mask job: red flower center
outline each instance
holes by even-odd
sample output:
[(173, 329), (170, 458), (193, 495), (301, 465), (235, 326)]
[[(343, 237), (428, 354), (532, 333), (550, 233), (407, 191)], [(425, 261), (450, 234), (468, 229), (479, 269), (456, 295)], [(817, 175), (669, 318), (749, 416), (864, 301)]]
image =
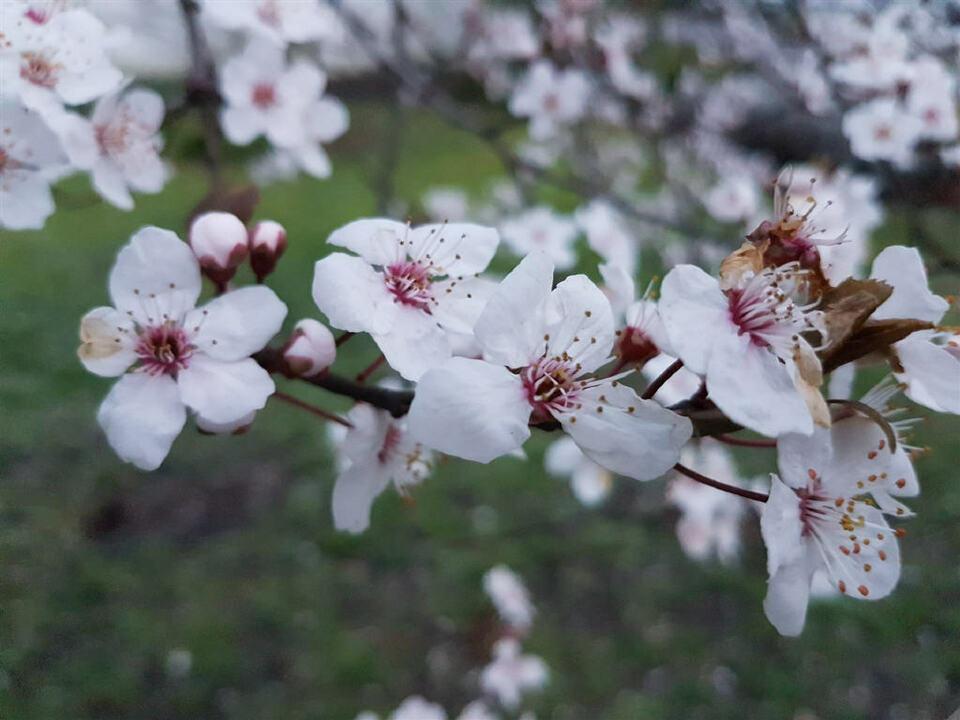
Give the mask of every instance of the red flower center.
[(431, 276), (427, 268), (415, 261), (405, 261), (391, 264), (384, 269), (384, 278), (387, 289), (393, 296), (396, 302), (429, 312), (431, 303), (434, 299), (431, 290)]
[(141, 361), (143, 370), (152, 375), (167, 374), (175, 377), (177, 372), (187, 368), (194, 349), (183, 329), (179, 326), (171, 323), (166, 323), (159, 326), (148, 328), (140, 335), (135, 351)]
[(252, 92), (252, 103), (257, 107), (261, 109), (265, 109), (273, 106), (276, 102), (276, 93), (274, 85), (264, 83), (255, 85)]

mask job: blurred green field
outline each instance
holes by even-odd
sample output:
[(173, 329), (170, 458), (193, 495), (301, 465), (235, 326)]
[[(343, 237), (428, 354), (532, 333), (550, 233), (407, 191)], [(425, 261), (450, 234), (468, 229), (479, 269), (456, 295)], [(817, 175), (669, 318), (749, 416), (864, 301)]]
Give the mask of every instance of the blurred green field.
[[(476, 669), (487, 662), (493, 617), (480, 587), (483, 572), (504, 562), (526, 578), (540, 612), (527, 648), (546, 658), (553, 682), (529, 704), (541, 720), (752, 719), (943, 719), (960, 705), (960, 448), (957, 418), (930, 417), (917, 442), (937, 448), (918, 464), (924, 495), (911, 503), (919, 517), (905, 524), (903, 580), (893, 597), (878, 603), (839, 601), (815, 605), (801, 640), (781, 639), (762, 616), (766, 562), (754, 518), (747, 524), (743, 560), (737, 568), (695, 564), (682, 554), (672, 533), (676, 515), (663, 505), (663, 484), (620, 481), (612, 499), (599, 510), (582, 509), (563, 482), (542, 473), (542, 453), (550, 438), (540, 433), (527, 447), (531, 463), (505, 459), (488, 466), (446, 461), (408, 505), (389, 492), (377, 502), (370, 532), (357, 539), (333, 532), (329, 505), (334, 474), (322, 424), (284, 405), (271, 404), (244, 438), (205, 437), (187, 427), (159, 472), (143, 474), (114, 458), (93, 419), (110, 382), (87, 374), (75, 358), (78, 320), (87, 309), (107, 302), (106, 277), (116, 250), (142, 224), (183, 230), (184, 219), (206, 190), (203, 172), (188, 164), (159, 196), (140, 196), (130, 215), (96, 202), (84, 179), (63, 185), (59, 210), (42, 233), (5, 233), (0, 240), (0, 717), (4, 720), (308, 720), (351, 720), (362, 708), (387, 712), (409, 694), (420, 693), (456, 712), (475, 695)], [(312, 268), (331, 229), (373, 211), (378, 144), (390, 117), (370, 107), (354, 108), (354, 127), (333, 150), (334, 178), (275, 185), (265, 191), (256, 217), (278, 219), (288, 227), (291, 246), (270, 283), (290, 306), (288, 327), (301, 317), (318, 317), (309, 293)], [(455, 184), (480, 192), (502, 169), (477, 141), (416, 115), (403, 131), (396, 196), (413, 204), (432, 185)], [(349, 372), (376, 356), (372, 343), (348, 343), (339, 362)], [(314, 388), (287, 387), (305, 398), (338, 409), (347, 406)], [(879, 242), (908, 241), (900, 223), (891, 223), (879, 233)], [(195, 139), (187, 132), (170, 140), (176, 154), (189, 157)], [(769, 468), (770, 454), (746, 462), (751, 472)], [(184, 649), (193, 657), (189, 673), (176, 670)]]

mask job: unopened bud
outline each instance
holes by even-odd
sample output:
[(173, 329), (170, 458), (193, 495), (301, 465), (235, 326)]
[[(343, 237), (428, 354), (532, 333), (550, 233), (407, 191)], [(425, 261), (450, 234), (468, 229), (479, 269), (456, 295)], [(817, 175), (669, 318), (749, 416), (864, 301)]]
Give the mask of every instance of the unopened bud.
[(284, 359), (291, 372), (299, 376), (309, 377), (318, 374), (332, 365), (336, 357), (336, 344), (334, 336), (326, 326), (314, 319), (304, 319), (297, 323), (291, 336), (283, 350)]
[(235, 215), (221, 212), (211, 212), (198, 216), (191, 225), (189, 233), (189, 243), (199, 261), (202, 270), (222, 291), (234, 275), (238, 266), (245, 260), (249, 249), (246, 227)]
[(251, 253), (251, 266), (259, 281), (261, 281), (274, 270), (277, 262), (285, 250), (287, 245), (286, 232), (282, 225), (273, 221), (264, 221), (257, 223), (250, 234), (249, 242)]

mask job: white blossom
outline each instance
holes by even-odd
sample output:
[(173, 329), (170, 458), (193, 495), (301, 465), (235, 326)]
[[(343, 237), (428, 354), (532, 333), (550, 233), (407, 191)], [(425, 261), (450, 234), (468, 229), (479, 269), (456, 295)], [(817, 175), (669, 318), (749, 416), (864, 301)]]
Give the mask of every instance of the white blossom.
[(287, 310), (271, 290), (262, 286), (244, 288), (222, 295), (200, 308), (194, 308), (201, 291), (200, 267), (191, 249), (172, 232), (149, 226), (137, 232), (120, 252), (110, 276), (109, 288), (114, 307), (99, 307), (87, 313), (81, 321), (79, 357), (89, 371), (102, 377), (120, 377), (102, 404), (97, 417), (113, 450), (123, 459), (147, 471), (159, 467), (186, 421), (187, 407), (214, 425), (232, 423), (263, 407), (275, 388), (270, 375), (249, 356), (263, 347), (280, 328)]
[(504, 707), (511, 710), (517, 708), (524, 694), (544, 687), (549, 679), (549, 673), (546, 663), (538, 656), (521, 654), (521, 648), (517, 639), (508, 637), (497, 641), (493, 648), (494, 657), (491, 663), (484, 668), (481, 675), (480, 683), (483, 690), (495, 696)]
[(483, 579), (483, 586), (485, 591), (490, 598), (502, 619), (510, 626), (524, 632), (531, 626), (536, 611), (530, 598), (529, 592), (521, 579), (517, 574), (504, 565), (499, 565), (488, 570)]
[(506, 245), (516, 254), (522, 257), (533, 251), (538, 250), (545, 252), (559, 269), (569, 269), (575, 265), (577, 257), (573, 246), (579, 231), (575, 223), (569, 217), (561, 215), (546, 206), (537, 206), (505, 220), (500, 224), (500, 230)]
[(530, 135), (535, 139), (541, 140), (554, 135), (561, 129), (575, 123), (585, 115), (591, 87), (588, 79), (583, 73), (576, 69), (557, 70), (553, 64), (545, 59), (532, 64), (527, 72), (515, 88), (509, 102), (510, 112), (517, 116), (530, 118)]

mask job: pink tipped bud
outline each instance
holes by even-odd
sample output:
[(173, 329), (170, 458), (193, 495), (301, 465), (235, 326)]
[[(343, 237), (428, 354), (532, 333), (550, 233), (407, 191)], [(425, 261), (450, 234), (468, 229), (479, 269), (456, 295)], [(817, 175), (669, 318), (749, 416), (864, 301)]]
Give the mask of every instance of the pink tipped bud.
[(189, 243), (199, 261), (202, 270), (222, 291), (234, 275), (238, 266), (245, 260), (249, 249), (246, 227), (235, 215), (221, 212), (211, 212), (198, 216), (191, 225), (189, 233)]
[(285, 250), (287, 245), (286, 232), (282, 225), (273, 221), (262, 221), (257, 224), (250, 233), (251, 265), (259, 281), (261, 281), (274, 270), (277, 262)]
[(336, 357), (336, 345), (334, 337), (330, 330), (323, 324), (313, 319), (303, 319), (297, 323), (292, 334), (283, 351), (284, 358), (291, 372), (299, 376), (309, 377), (318, 374), (332, 365)]

